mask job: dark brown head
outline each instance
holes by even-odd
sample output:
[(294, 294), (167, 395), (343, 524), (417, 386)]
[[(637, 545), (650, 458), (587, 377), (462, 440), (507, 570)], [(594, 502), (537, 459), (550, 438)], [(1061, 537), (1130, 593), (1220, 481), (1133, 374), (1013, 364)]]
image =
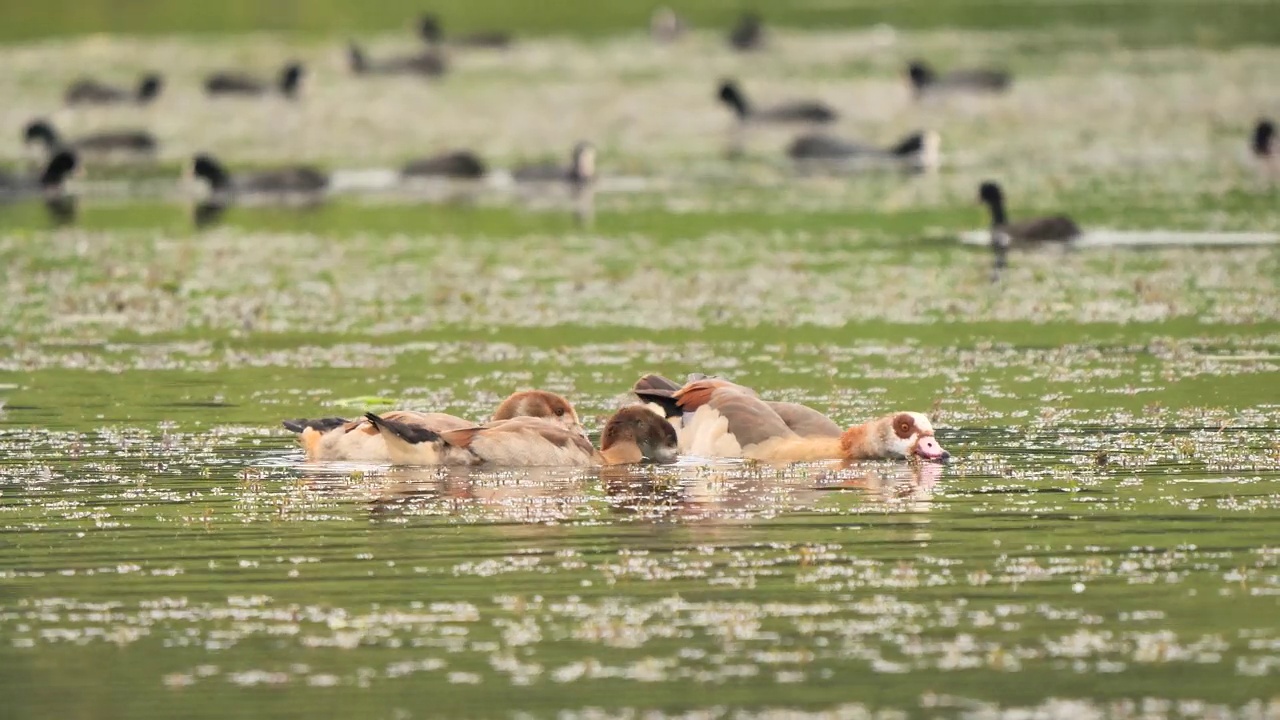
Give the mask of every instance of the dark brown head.
[(505, 420), (517, 417), (529, 417), (542, 418), (578, 432), (582, 432), (578, 416), (572, 404), (560, 395), (548, 391), (533, 390), (517, 392), (507, 398), (495, 411), (493, 420)]
[[(670, 423), (644, 405), (632, 405), (619, 410), (607, 422), (601, 437), (601, 450), (603, 455), (612, 462), (633, 462), (670, 463), (676, 460), (678, 453), (678, 442), (676, 432)], [(638, 456), (634, 452), (627, 456), (632, 446), (638, 450)]]

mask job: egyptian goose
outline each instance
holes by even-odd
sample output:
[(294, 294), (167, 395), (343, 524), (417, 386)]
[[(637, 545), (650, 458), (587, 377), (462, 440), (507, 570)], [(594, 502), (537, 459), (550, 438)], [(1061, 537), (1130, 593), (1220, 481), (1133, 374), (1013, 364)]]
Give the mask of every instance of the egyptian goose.
[(998, 93), (1007, 90), (1013, 80), (1007, 71), (995, 69), (961, 69), (942, 74), (937, 73), (923, 61), (916, 60), (908, 63), (907, 74), (915, 96), (919, 98), (927, 94), (942, 93)]
[(892, 146), (885, 148), (847, 141), (824, 134), (815, 133), (805, 134), (794, 139), (787, 149), (788, 156), (799, 162), (820, 162), (901, 168), (911, 170), (935, 171), (940, 163), (940, 135), (935, 131), (925, 131), (910, 134)]
[(789, 462), (833, 459), (842, 460), (901, 459), (912, 455), (927, 459), (945, 460), (950, 456), (936, 441), (931, 423), (922, 413), (900, 412), (833, 434), (826, 423), (794, 429), (777, 409), (740, 386), (717, 378), (692, 381), (673, 393), (669, 399), (683, 414), (681, 448), (691, 454), (712, 457), (742, 457), (773, 462)]
[(477, 426), (433, 432), (418, 426), (410, 426), (369, 412), (365, 417), (382, 432), (393, 465), (486, 465), (509, 466), (565, 466), (584, 467), (652, 462), (674, 462), (678, 452), (676, 432), (667, 421), (643, 406), (637, 405), (618, 410), (608, 421), (602, 434), (602, 447), (598, 452), (583, 434), (542, 418), (518, 417)]
[[(391, 460), (386, 444), (377, 429), (366, 419), (349, 420), (342, 418), (329, 418), (286, 420), (283, 426), (299, 435), (299, 439), (310, 461), (335, 460), (387, 462)], [(493, 420), (505, 420), (518, 417), (542, 418), (557, 426), (582, 434), (579, 419), (571, 402), (556, 394), (544, 390), (518, 391), (502, 401), (493, 416)], [(412, 411), (391, 411), (380, 416), (385, 420), (407, 428), (418, 428), (424, 432), (436, 433), (475, 426), (474, 422), (443, 413), (424, 413)]]
[[(641, 377), (633, 386), (633, 393), (666, 417), (679, 433), (683, 428), (685, 414), (676, 397), (682, 386), (660, 375), (648, 374)], [(807, 437), (835, 437), (844, 432), (835, 422), (818, 411), (798, 403), (774, 401), (764, 401), (792, 431), (799, 435)], [(716, 387), (730, 387), (753, 396), (758, 396), (754, 390), (719, 378), (713, 378), (697, 373), (690, 376), (689, 382), (701, 381)], [(693, 434), (680, 432), (681, 450), (687, 451)]]
[(763, 22), (759, 15), (752, 13), (744, 13), (731, 30), (728, 37), (729, 44), (734, 49), (740, 51), (747, 51), (758, 50), (764, 46), (764, 31)]
[(65, 101), (68, 105), (104, 105), (129, 103), (146, 104), (154, 100), (159, 94), (162, 87), (162, 79), (160, 75), (152, 73), (142, 77), (137, 88), (133, 89), (112, 85), (88, 78), (75, 81), (67, 89), (64, 95)]
[(408, 178), (441, 177), (459, 179), (479, 179), (485, 176), (487, 167), (483, 160), (475, 153), (469, 150), (455, 150), (431, 156), (412, 160), (405, 164), (401, 170), (401, 177)]
[(296, 195), (314, 198), (322, 194), (328, 186), (330, 176), (316, 167), (304, 165), (289, 166), (231, 175), (218, 160), (208, 154), (197, 154), (193, 159), (188, 172), (207, 183), (212, 198), (223, 202), (239, 196), (277, 196)]
[(1010, 249), (1027, 248), (1052, 243), (1066, 243), (1080, 236), (1082, 231), (1078, 224), (1067, 215), (1056, 215), (1031, 218), (1009, 223), (1006, 213), (1003, 193), (999, 185), (993, 181), (982, 182), (979, 191), (979, 201), (988, 207), (991, 218), (991, 246), (995, 257), (993, 278), (998, 279), (1000, 272), (1007, 267), (1007, 257)]
[[(462, 47), (501, 49), (508, 47), (512, 44), (512, 36), (508, 33), (497, 31), (481, 31), (479, 32), (449, 38), (447, 42), (452, 45)], [(434, 14), (426, 14), (420, 18), (418, 26), (419, 35), (423, 41), (430, 45), (439, 45), (446, 42), (441, 22), (438, 16)]]
[(441, 54), (429, 50), (410, 55), (396, 56), (374, 60), (369, 58), (360, 46), (351, 41), (348, 47), (349, 66), (354, 74), (371, 76), (376, 75), (414, 75), (426, 77), (439, 77), (447, 71), (447, 62)]
[(730, 79), (722, 81), (718, 93), (718, 98), (732, 109), (739, 120), (743, 122), (774, 123), (829, 123), (838, 119), (838, 114), (829, 106), (819, 101), (792, 101), (777, 105), (761, 108), (753, 107), (736, 81)]
[(282, 96), (291, 99), (296, 99), (305, 68), (299, 63), (289, 63), (280, 71), (278, 79), (273, 83), (241, 72), (231, 71), (221, 71), (208, 76), (204, 82), (204, 89), (207, 94), (213, 96), (263, 96), (277, 90)]
[(81, 136), (66, 142), (47, 120), (35, 120), (28, 124), (24, 131), (24, 140), (27, 144), (36, 143), (43, 145), (46, 151), (51, 154), (66, 148), (72, 148), (83, 154), (104, 155), (118, 153), (140, 155), (149, 155), (155, 152), (158, 146), (157, 140), (149, 132), (137, 130), (127, 130), (109, 131)]

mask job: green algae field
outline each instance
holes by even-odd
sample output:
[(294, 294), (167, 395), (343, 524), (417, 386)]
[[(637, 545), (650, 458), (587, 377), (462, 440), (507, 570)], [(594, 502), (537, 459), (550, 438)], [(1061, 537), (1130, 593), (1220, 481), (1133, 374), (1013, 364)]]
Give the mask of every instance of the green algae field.
[[(39, 198), (0, 200), (0, 705), (6, 718), (1280, 718), (1280, 175), (1249, 151), (1255, 122), (1280, 115), (1280, 28), (1266, 2), (785, 2), (761, 4), (769, 44), (737, 54), (723, 40), (739, 9), (703, 0), (674, 6), (693, 26), (678, 42), (654, 43), (647, 6), (616, 3), (436, 3), (460, 32), (498, 27), (516, 35), (505, 50), (455, 49), (442, 79), (352, 76), (345, 61), (350, 36), (383, 57), (413, 46), (414, 5), (385, 1), (358, 15), (337, 3), (225, 4), (144, 12), (105, 2), (13, 6), (0, 36), (0, 168), (21, 176), (40, 164), (22, 128), (45, 117), (68, 136), (143, 126), (160, 141), (148, 158), (88, 160), (69, 184), (75, 218), (54, 217)], [(928, 413), (952, 460), (785, 465), (683, 456), (676, 464), (603, 469), (406, 467), (308, 460), (281, 420), (410, 407), (483, 421), (512, 390), (540, 387), (571, 398), (593, 439), (645, 372), (714, 374), (822, 411), (843, 427), (902, 409)], [(728, 76), (765, 102), (819, 97), (840, 114), (824, 131), (883, 147), (920, 128), (942, 137), (937, 172), (795, 166), (784, 151), (803, 127), (740, 126), (714, 95)], [(236, 170), (309, 162), (332, 175), (322, 203), (235, 202), (209, 224), (192, 220), (202, 189), (182, 171), (196, 152), (214, 152)], [(1014, 218), (1066, 211), (1093, 242), (1017, 252), (993, 283), (991, 250), (962, 240), (989, 225), (976, 193), (985, 179), (1002, 183)], [(1001, 65), (1015, 76), (1005, 94), (913, 99), (902, 71), (917, 56), (947, 67)], [(207, 99), (200, 79), (223, 67), (269, 72), (292, 59), (308, 64), (301, 98)], [(587, 194), (522, 187), (507, 170), (526, 160), (565, 160), (581, 140), (597, 147), (599, 177)], [(167, 85), (150, 105), (66, 106), (64, 88), (85, 74), (124, 82), (158, 68)], [(494, 169), (485, 180), (401, 182), (396, 170), (409, 159), (450, 148), (475, 148)]]

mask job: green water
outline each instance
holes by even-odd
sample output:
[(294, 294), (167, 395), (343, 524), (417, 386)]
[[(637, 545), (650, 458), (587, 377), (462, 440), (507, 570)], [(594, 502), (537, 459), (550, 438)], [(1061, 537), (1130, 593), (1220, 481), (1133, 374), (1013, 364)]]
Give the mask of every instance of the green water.
[[(5, 128), (48, 113), (70, 134), (140, 124), (161, 137), (155, 163), (88, 162), (75, 223), (56, 227), (38, 202), (0, 205), (0, 718), (339, 717), (663, 717), (1270, 718), (1280, 713), (1280, 250), (1275, 246), (1179, 246), (1179, 232), (1280, 232), (1280, 194), (1246, 155), (1250, 124), (1270, 109), (1278, 55), (1266, 3), (1037, 3), (1033, 6), (909, 2), (894, 5), (794, 3), (776, 11), (795, 28), (902, 19), (902, 35), (793, 33), (760, 58), (731, 57), (709, 31), (660, 52), (626, 28), (647, 18), (648, 6), (554, 3), (539, 12), (481, 3), (436, 5), (462, 29), (503, 23), (530, 34), (620, 32), (590, 41), (530, 40), (501, 55), (461, 55), (443, 84), (351, 79), (338, 60), (338, 30), (368, 29), (381, 53), (405, 47), (396, 19), (422, 9), (382, 3), (360, 13), (328, 4), (152, 8), (128, 4), (22, 6), (0, 35), (25, 38), (98, 29), (158, 34), (153, 41), (76, 37), (0, 47)], [(413, 469), (307, 463), (280, 419), (409, 406), (483, 419), (513, 389), (539, 387), (569, 396), (594, 435), (642, 372), (721, 374), (775, 399), (807, 403), (846, 425), (904, 408), (931, 414), (952, 463), (770, 466), (686, 458), (674, 466), (611, 472)], [(474, 146), (501, 169), (527, 157), (560, 157), (582, 137), (598, 144), (602, 177), (588, 222), (564, 194), (535, 197), (496, 181), (477, 187), (345, 187), (318, 208), (233, 207), (217, 225), (195, 229), (177, 169), (193, 151), (217, 151), (234, 169), (303, 160), (349, 175), (455, 144)], [(717, 77), (734, 72), (761, 98), (824, 97), (845, 115), (831, 132), (882, 143), (918, 126), (942, 131), (945, 162), (939, 175), (802, 173), (781, 158), (793, 130), (752, 129), (739, 159), (726, 159), (731, 121), (710, 98)], [(956, 239), (986, 222), (973, 194), (986, 178), (1004, 181), (1014, 217), (1066, 210), (1089, 230), (1163, 232), (1167, 246), (1015, 254), (1000, 284), (990, 282), (991, 256)], [(1019, 74), (1009, 97), (912, 104), (896, 74), (915, 53), (957, 64), (1001, 59)], [(295, 55), (315, 68), (302, 103), (206, 103), (195, 90), (204, 71), (227, 64), (262, 70)], [(89, 67), (113, 80), (165, 66), (171, 85), (153, 108), (62, 110), (61, 87)], [(696, 24), (724, 21), (738, 8), (690, 4)], [(303, 30), (300, 36), (216, 35), (251, 26)], [(23, 148), (0, 137), (0, 162), (25, 169)]]

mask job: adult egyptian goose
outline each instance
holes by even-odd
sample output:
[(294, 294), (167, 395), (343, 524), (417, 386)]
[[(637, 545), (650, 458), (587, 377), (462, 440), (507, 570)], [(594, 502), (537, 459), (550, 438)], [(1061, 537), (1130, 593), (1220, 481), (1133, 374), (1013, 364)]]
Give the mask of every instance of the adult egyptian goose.
[(138, 130), (121, 130), (107, 131), (81, 136), (65, 141), (49, 122), (41, 119), (30, 122), (24, 130), (24, 142), (28, 144), (38, 143), (51, 155), (62, 149), (73, 149), (84, 155), (111, 155), (116, 154), (140, 156), (148, 156), (154, 153), (158, 146), (157, 140), (149, 132)]
[(444, 56), (437, 52), (427, 50), (413, 54), (376, 59), (369, 58), (362, 48), (352, 41), (348, 47), (349, 66), (354, 74), (370, 76), (411, 75), (426, 77), (438, 77), (444, 74), (448, 67)]
[[(327, 418), (287, 420), (282, 423), (286, 428), (299, 434), (299, 441), (310, 461), (343, 460), (374, 462), (391, 462), (387, 445), (376, 427), (366, 418), (351, 420), (331, 416)], [(579, 419), (571, 403), (557, 394), (545, 391), (533, 390), (513, 393), (500, 404), (493, 416), (494, 421), (523, 417), (539, 418), (570, 431), (583, 435)], [(380, 416), (384, 421), (397, 423), (397, 427), (411, 429), (417, 432), (438, 434), (445, 431), (476, 426), (474, 422), (443, 413), (424, 413), (412, 411), (391, 411)]]
[(304, 70), (304, 66), (296, 62), (285, 65), (274, 82), (236, 71), (220, 71), (205, 77), (204, 86), (206, 94), (213, 96), (263, 96), (276, 91), (288, 99), (295, 99), (299, 92)]
[(479, 179), (485, 176), (487, 167), (483, 160), (475, 153), (469, 150), (454, 150), (431, 156), (412, 160), (402, 166), (401, 175), (406, 178), (440, 177), (458, 179)]
[(131, 103), (146, 104), (152, 101), (159, 95), (163, 83), (160, 75), (152, 73), (143, 76), (136, 89), (116, 86), (92, 79), (86, 78), (75, 81), (67, 89), (64, 95), (65, 101), (68, 105), (106, 105)]
[(742, 457), (772, 462), (788, 462), (832, 459), (841, 460), (900, 459), (911, 456), (943, 460), (950, 456), (936, 441), (931, 423), (922, 413), (900, 412), (833, 434), (826, 423), (816, 424), (811, 431), (806, 425), (799, 433), (780, 412), (750, 391), (723, 380), (705, 379), (691, 382), (674, 392), (670, 399), (683, 415), (681, 445), (690, 454), (712, 457)]
[(431, 432), (418, 427), (409, 427), (371, 413), (365, 417), (381, 431), (394, 465), (485, 465), (508, 466), (565, 466), (584, 467), (651, 462), (673, 462), (678, 454), (676, 433), (668, 422), (643, 406), (636, 405), (621, 409), (609, 419), (602, 434), (602, 447), (598, 452), (584, 435), (542, 418), (521, 417), (465, 428)]
[[(693, 442), (693, 433), (683, 433), (684, 420), (691, 417), (679, 403), (678, 394), (683, 386), (658, 374), (645, 374), (631, 388), (634, 394), (666, 417), (680, 435), (680, 448), (687, 453)], [(844, 431), (832, 420), (820, 412), (799, 403), (775, 401), (764, 401), (794, 433), (806, 437), (837, 437)], [(710, 387), (727, 387), (758, 397), (757, 393), (750, 388), (719, 378), (712, 378), (699, 373), (690, 374), (688, 384), (701, 381)]]
[(231, 175), (219, 161), (209, 154), (197, 154), (192, 160), (189, 173), (207, 182), (212, 200), (225, 202), (237, 197), (252, 196), (300, 196), (315, 199), (322, 195), (328, 186), (329, 175), (315, 166), (301, 165), (289, 166)]
[(837, 112), (821, 101), (792, 101), (777, 105), (760, 108), (754, 107), (747, 99), (739, 84), (733, 79), (722, 81), (718, 93), (718, 98), (732, 109), (739, 120), (743, 122), (772, 123), (830, 123), (838, 118)]
[(800, 163), (829, 163), (843, 166), (897, 168), (916, 171), (935, 171), (940, 163), (940, 135), (932, 130), (912, 133), (893, 145), (885, 148), (843, 140), (826, 134), (812, 133), (802, 135), (794, 139), (787, 149), (788, 156)]
[(995, 260), (993, 277), (998, 279), (999, 274), (1007, 265), (1008, 252), (1012, 249), (1021, 249), (1055, 243), (1066, 243), (1080, 236), (1082, 232), (1078, 224), (1066, 215), (1055, 215), (1030, 218), (1010, 223), (1006, 214), (1003, 193), (999, 185), (991, 180), (981, 183), (978, 200), (988, 207), (991, 219), (991, 245)]
[(968, 93), (999, 93), (1008, 89), (1012, 81), (1011, 75), (1006, 70), (977, 68), (956, 70), (942, 74), (937, 73), (928, 65), (922, 61), (916, 60), (908, 64), (907, 75), (915, 96), (919, 98), (929, 94)]

